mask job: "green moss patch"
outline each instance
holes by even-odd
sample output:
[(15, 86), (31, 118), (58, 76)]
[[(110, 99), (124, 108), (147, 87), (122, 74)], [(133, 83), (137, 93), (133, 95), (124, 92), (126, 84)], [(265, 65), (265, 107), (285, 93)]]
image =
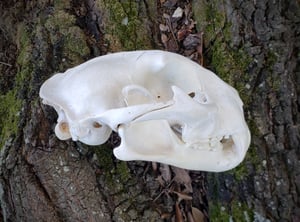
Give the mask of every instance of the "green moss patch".
[(249, 90), (245, 87), (249, 80), (249, 78), (247, 70), (252, 60), (242, 47), (241, 49), (232, 48), (230, 43), (231, 39), (231, 25), (227, 20), (225, 10), (226, 9), (218, 8), (224, 5), (215, 0), (207, 2), (193, 0), (193, 10), (195, 19), (197, 22), (197, 27), (198, 31), (203, 31), (204, 35), (204, 45), (208, 53), (205, 55), (207, 60), (210, 61), (209, 67), (221, 78), (228, 83), (237, 89), (237, 90), (246, 106), (249, 102), (250, 98), (249, 94)]
[(120, 161), (114, 162), (112, 148), (106, 145), (102, 145), (101, 147), (95, 147), (94, 150), (96, 154), (99, 161), (99, 167), (103, 169), (103, 173), (105, 173), (105, 179), (109, 185), (110, 183), (113, 187), (117, 180), (120, 187), (121, 186), (123, 186), (131, 177), (130, 171), (127, 165), (127, 162), (123, 161)]
[(129, 50), (148, 49), (152, 49), (151, 40), (151, 34), (148, 32), (146, 27), (147, 21), (146, 14), (144, 17), (140, 15), (146, 10), (139, 6), (143, 3), (139, 2), (130, 0), (121, 1), (115, 0), (104, 1), (98, 1), (99, 7), (104, 14), (103, 19), (105, 37), (111, 51)]
[(210, 217), (213, 221), (218, 222), (238, 221), (240, 222), (253, 221), (254, 214), (253, 213), (246, 205), (236, 201), (235, 201), (231, 203), (230, 202), (230, 206), (227, 206), (219, 203), (214, 205), (211, 204), (210, 207), (209, 211)]
[(21, 100), (17, 99), (16, 93), (14, 91), (10, 91), (5, 95), (0, 95), (0, 147), (1, 149), (7, 139), (8, 138), (13, 135), (16, 135), (18, 131), (19, 116), (21, 107)]
[(26, 29), (24, 24), (20, 23), (17, 27), (17, 34), (18, 56), (16, 60), (16, 64), (18, 69), (15, 79), (14, 88), (10, 91), (3, 95), (0, 95), (0, 148), (2, 147), (7, 139), (16, 135), (19, 129), (20, 115), (21, 110), (22, 106), (22, 100), (21, 98), (25, 96), (24, 94), (25, 84), (27, 84), (31, 77), (32, 68), (30, 63), (32, 50), (29, 32)]
[(69, 14), (63, 10), (57, 10), (45, 21), (45, 27), (49, 34), (51, 44), (60, 52), (60, 57), (62, 58), (62, 62), (59, 63), (61, 67), (58, 68), (61, 70), (65, 70), (65, 69), (78, 64), (84, 62), (87, 57), (88, 57), (90, 53), (90, 49), (88, 47), (86, 42), (86, 38), (83, 32), (79, 27), (74, 24), (76, 20), (74, 16)]

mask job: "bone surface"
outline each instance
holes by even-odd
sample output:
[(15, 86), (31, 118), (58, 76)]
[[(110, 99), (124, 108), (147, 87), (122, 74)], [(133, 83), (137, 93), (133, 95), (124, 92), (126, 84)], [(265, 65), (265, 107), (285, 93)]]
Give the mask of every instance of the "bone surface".
[(250, 133), (244, 118), (243, 109), (243, 104), (236, 90), (220, 79), (217, 75), (185, 57), (174, 53), (156, 50), (143, 51), (121, 52), (95, 58), (68, 70), (64, 73), (55, 74), (43, 84), (40, 90), (40, 96), (45, 104), (53, 106), (58, 114), (58, 118), (55, 133), (59, 139), (65, 140), (67, 139), (78, 140), (89, 145), (100, 145), (107, 141), (112, 131), (116, 131), (121, 138), (121, 145), (114, 149), (114, 154), (118, 159), (127, 161), (136, 160), (153, 161), (168, 164), (187, 169), (218, 172), (229, 170), (241, 163), (244, 158), (250, 143)]

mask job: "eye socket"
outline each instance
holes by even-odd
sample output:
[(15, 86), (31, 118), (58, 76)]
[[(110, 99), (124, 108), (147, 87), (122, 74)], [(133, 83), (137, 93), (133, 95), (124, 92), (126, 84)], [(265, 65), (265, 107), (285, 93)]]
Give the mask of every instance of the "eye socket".
[(101, 128), (102, 126), (100, 123), (96, 122), (94, 122), (93, 125), (94, 128)]

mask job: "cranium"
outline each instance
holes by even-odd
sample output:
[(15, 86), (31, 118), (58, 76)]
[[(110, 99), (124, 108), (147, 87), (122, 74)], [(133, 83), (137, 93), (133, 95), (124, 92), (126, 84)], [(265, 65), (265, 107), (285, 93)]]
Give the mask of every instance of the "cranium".
[(192, 61), (180, 55), (168, 52), (152, 50), (147, 51), (121, 52), (98, 57), (69, 70), (55, 75), (46, 81), (41, 87), (40, 94), (43, 102), (54, 107), (58, 114), (58, 122), (55, 128), (56, 135), (62, 140), (71, 138), (90, 145), (97, 145), (105, 143), (113, 130), (119, 133), (121, 140), (120, 146), (114, 149), (114, 155), (119, 159), (128, 161), (133, 160), (155, 161), (193, 170), (215, 171), (215, 172), (228, 170), (238, 165), (243, 159), (250, 143), (250, 134), (243, 115), (242, 102), (236, 90), (224, 82), (213, 73)]

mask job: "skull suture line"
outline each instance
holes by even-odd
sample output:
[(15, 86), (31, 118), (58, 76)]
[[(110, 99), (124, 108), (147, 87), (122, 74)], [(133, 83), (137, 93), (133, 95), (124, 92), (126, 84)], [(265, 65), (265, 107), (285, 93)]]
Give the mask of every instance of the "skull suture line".
[(46, 81), (40, 89), (40, 96), (45, 104), (53, 106), (58, 114), (58, 122), (55, 129), (57, 137), (64, 140), (71, 138), (90, 145), (97, 145), (105, 143), (113, 130), (119, 133), (121, 140), (120, 146), (114, 149), (114, 155), (120, 160), (142, 160), (159, 162), (193, 170), (213, 171), (217, 172), (228, 170), (236, 166), (243, 160), (250, 143), (250, 134), (243, 113), (242, 102), (236, 90), (224, 82), (213, 73), (190, 60), (180, 55), (168, 52), (152, 50), (147, 51), (121, 52), (98, 57), (66, 71), (55, 75)]

